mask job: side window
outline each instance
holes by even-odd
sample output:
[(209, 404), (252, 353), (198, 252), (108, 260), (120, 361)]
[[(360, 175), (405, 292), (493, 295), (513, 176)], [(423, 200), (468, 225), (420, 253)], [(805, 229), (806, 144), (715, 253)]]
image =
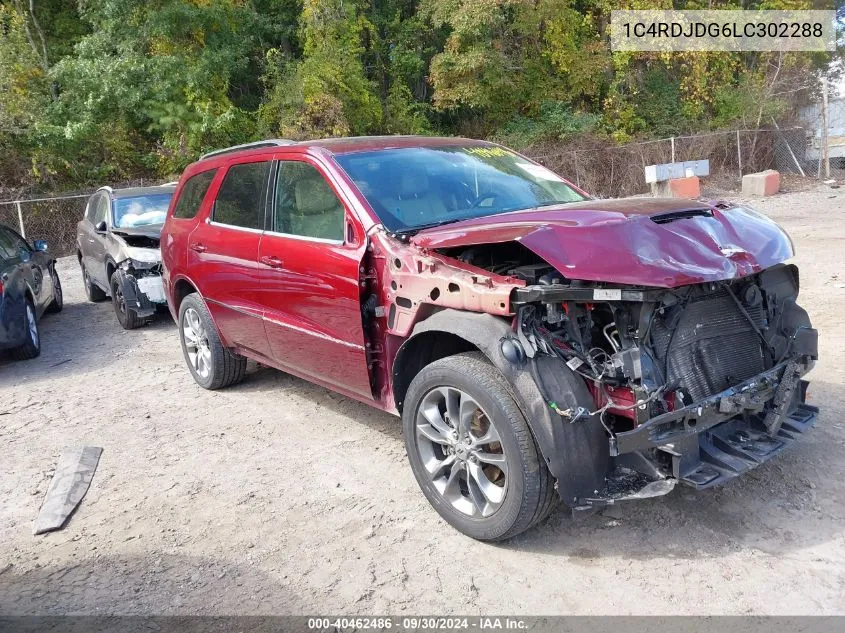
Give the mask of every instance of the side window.
[(16, 255), (22, 251), (32, 253), (33, 249), (27, 241), (14, 231), (5, 227), (4, 232), (10, 241)]
[(101, 222), (106, 220), (108, 214), (109, 200), (108, 195), (101, 193), (90, 201), (86, 216), (91, 223), (91, 224), (95, 226)]
[(197, 214), (212, 181), (217, 172), (217, 169), (212, 169), (192, 176), (185, 184), (182, 189), (173, 214), (173, 218), (188, 219), (193, 219)]
[(5, 259), (10, 260), (18, 258), (20, 255), (13, 241), (10, 233), (4, 228), (0, 226), (0, 259)]
[(275, 214), (272, 228), (275, 232), (300, 236), (340, 241), (344, 239), (345, 212), (343, 206), (328, 183), (315, 167), (307, 163), (298, 161), (280, 161), (275, 194)]
[(240, 227), (254, 229), (263, 229), (266, 188), (271, 165), (270, 161), (253, 163), (237, 164), (230, 167), (222, 183), (216, 199), (212, 217), (214, 222)]
[(95, 214), (96, 205), (99, 198), (99, 194), (95, 194), (89, 199), (87, 203), (84, 218), (89, 222), (93, 224), (93, 218)]

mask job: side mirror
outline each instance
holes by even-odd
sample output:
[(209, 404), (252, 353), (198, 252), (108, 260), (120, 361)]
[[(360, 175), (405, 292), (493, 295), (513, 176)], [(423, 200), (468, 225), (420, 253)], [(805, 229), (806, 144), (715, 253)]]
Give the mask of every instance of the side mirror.
[(95, 230), (99, 233), (106, 233), (107, 231), (107, 225), (105, 221), (106, 220), (101, 221), (95, 225)]
[(48, 244), (46, 240), (35, 240), (33, 244), (35, 251), (42, 252), (46, 252), (48, 249)]

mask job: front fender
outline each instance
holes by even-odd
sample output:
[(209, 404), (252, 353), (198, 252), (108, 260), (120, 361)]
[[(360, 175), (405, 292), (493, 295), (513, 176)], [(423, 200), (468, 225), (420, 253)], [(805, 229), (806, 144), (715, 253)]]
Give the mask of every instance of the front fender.
[[(544, 399), (531, 371), (531, 359), (519, 365), (511, 364), (501, 353), (501, 340), (513, 337), (512, 325), (505, 319), (488, 314), (447, 309), (438, 312), (417, 324), (409, 337), (397, 352), (393, 367), (401, 367), (409, 350), (414, 350), (414, 338), (432, 332), (442, 332), (456, 336), (471, 344), (484, 354), (503, 375), (511, 387), (511, 394), (525, 417), (548, 468), (558, 482), (558, 493), (565, 503), (571, 506), (579, 505), (579, 501), (602, 489), (609, 462), (608, 439), (597, 416), (585, 417), (572, 424), (553, 411)], [(583, 380), (557, 358), (544, 356), (537, 358), (536, 372), (542, 377), (544, 390), (561, 409), (583, 407), (588, 410), (594, 409), (594, 402)], [(397, 403), (402, 401), (404, 394), (396, 394)]]

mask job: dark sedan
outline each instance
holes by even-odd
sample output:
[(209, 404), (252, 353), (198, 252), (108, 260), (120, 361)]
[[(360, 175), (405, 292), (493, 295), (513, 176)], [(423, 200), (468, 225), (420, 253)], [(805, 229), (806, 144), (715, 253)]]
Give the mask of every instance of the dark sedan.
[(8, 227), (0, 225), (0, 350), (7, 350), (14, 359), (21, 360), (35, 358), (40, 354), (41, 342), (38, 322), (45, 312), (59, 312), (63, 305), (61, 284), (55, 266), (55, 259), (47, 253), (47, 243), (39, 239), (32, 246), (16, 232)]

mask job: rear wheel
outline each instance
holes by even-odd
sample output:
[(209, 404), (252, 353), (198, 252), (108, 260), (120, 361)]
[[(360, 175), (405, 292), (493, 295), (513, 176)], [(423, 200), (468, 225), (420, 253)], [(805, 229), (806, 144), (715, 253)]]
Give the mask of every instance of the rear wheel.
[(147, 321), (138, 317), (137, 313), (127, 305), (123, 290), (122, 280), (119, 272), (115, 271), (112, 275), (111, 280), (111, 295), (115, 313), (120, 324), (124, 329), (129, 330), (135, 329), (144, 325)]
[(247, 359), (237, 354), (222, 345), (208, 310), (203, 301), (197, 294), (191, 294), (184, 298), (180, 306), (179, 317), (179, 327), (180, 339), (184, 357), (190, 371), (196, 382), (205, 389), (214, 390), (229, 386), (240, 382), (245, 375)]
[(81, 264), (81, 268), (83, 277), (83, 281), (86, 294), (89, 301), (94, 302), (103, 302), (107, 297), (106, 293), (94, 283), (84, 264)]
[(553, 480), (540, 455), (526, 421), (509, 392), (505, 379), (481, 354), (473, 353), (444, 358), (425, 367), (414, 379), (409, 388), (403, 411), (403, 431), (407, 451), (413, 472), (425, 496), (443, 518), (461, 532), (475, 539), (493, 541), (507, 539), (528, 529), (548, 515), (555, 503)]
[(25, 305), (24, 316), (25, 340), (23, 344), (9, 351), (13, 359), (20, 360), (26, 360), (35, 358), (39, 356), (41, 350), (40, 331), (34, 307), (31, 301), (27, 300)]

